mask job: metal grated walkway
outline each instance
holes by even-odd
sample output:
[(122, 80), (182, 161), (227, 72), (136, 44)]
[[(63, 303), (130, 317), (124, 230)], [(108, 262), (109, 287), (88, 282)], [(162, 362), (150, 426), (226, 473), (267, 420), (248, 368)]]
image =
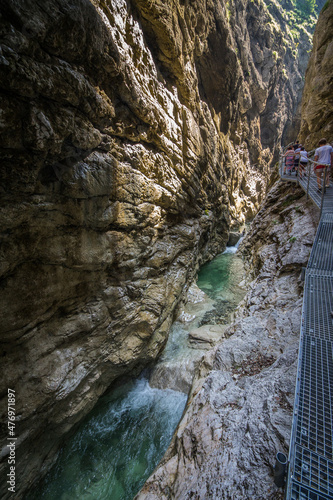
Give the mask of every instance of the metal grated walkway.
[[(317, 269), (320, 275), (324, 275), (333, 276), (333, 210), (331, 213), (325, 211), (321, 218), (308, 264), (307, 269), (313, 274)], [(332, 206), (333, 208), (333, 201)]]
[(285, 176), (280, 162), (280, 180), (295, 181), (300, 185), (321, 211), (321, 217), (306, 271), (305, 279), (299, 353), (292, 430), (288, 461), (289, 465), (285, 500), (333, 500), (333, 319), (332, 315), (333, 305), (333, 184), (323, 192), (319, 191), (316, 176), (308, 170), (303, 179), (297, 178), (295, 172)]
[(326, 188), (320, 191), (318, 189), (317, 179), (315, 174), (313, 170), (311, 161), (310, 160), (306, 171), (302, 177), (298, 176), (296, 172), (290, 172), (290, 174), (284, 173), (284, 167), (282, 162), (280, 158), (279, 171), (281, 180), (285, 181), (298, 183), (312, 200), (320, 210), (323, 203), (322, 212), (329, 212), (333, 213), (333, 184), (330, 180), (330, 187)]

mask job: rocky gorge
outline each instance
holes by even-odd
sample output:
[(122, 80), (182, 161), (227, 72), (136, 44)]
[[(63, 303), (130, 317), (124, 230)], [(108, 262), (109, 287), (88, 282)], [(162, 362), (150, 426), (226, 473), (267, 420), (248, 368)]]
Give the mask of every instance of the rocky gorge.
[[(293, 133), (294, 117), (299, 105), (311, 39), (309, 32), (302, 30), (298, 48), (278, 3), (272, 2), (269, 10), (261, 1), (210, 2), (111, 1), (19, 0), (13, 2), (1, 1), (0, 93), (1, 97), (1, 347), (2, 351), (1, 410), (2, 433), (6, 436), (7, 389), (16, 390), (17, 446), (17, 498), (21, 498), (55, 460), (60, 444), (112, 383), (124, 374), (136, 374), (155, 360), (164, 348), (172, 322), (200, 265), (225, 247), (231, 230), (254, 217), (267, 192), (273, 162), (282, 141)], [(199, 462), (205, 469), (220, 450), (215, 445), (222, 435), (221, 426), (212, 431), (193, 417), (209, 398), (207, 387), (225, 387), (226, 412), (235, 410), (245, 386), (250, 393), (248, 354), (275, 324), (281, 325), (272, 346), (265, 343), (252, 363), (265, 367), (288, 366), (293, 374), (295, 354), (277, 354), (289, 334), (295, 347), (299, 300), (287, 305), (292, 318), (285, 321), (272, 313), (257, 333), (254, 326), (259, 319), (246, 319), (246, 315), (264, 309), (255, 299), (262, 287), (272, 282), (275, 301), (282, 302), (281, 295), (299, 293), (298, 270), (306, 261), (312, 238), (312, 216), (302, 201), (277, 217), (274, 237), (258, 224), (243, 248), (251, 256), (248, 245), (273, 238), (269, 249), (265, 245), (252, 264), (261, 272), (243, 309), (244, 318), (235, 323), (232, 339), (207, 356), (189, 396), (195, 408), (180, 425), (173, 446), (188, 437), (186, 474), (178, 470), (180, 460), (172, 450), (139, 495), (182, 495), (184, 491), (208, 494), (202, 485), (189, 484)], [(294, 218), (305, 224), (298, 253), (290, 250), (293, 233)], [(192, 451), (201, 433), (210, 433), (207, 455)], [(232, 363), (231, 344), (248, 334), (236, 366)], [(217, 402), (212, 419), (217, 425), (225, 402)], [(2, 447), (1, 474), (6, 474), (8, 448)], [(280, 385), (281, 394), (290, 393), (290, 381)], [(246, 499), (246, 474), (238, 487)], [(236, 378), (219, 369), (229, 364)], [(239, 418), (250, 409), (239, 405)], [(216, 480), (213, 495), (223, 487)], [(248, 429), (244, 439), (255, 439)], [(6, 498), (6, 483), (0, 493)], [(253, 493), (254, 481), (247, 490)]]
[(288, 453), (297, 365), (302, 298), (301, 272), (309, 257), (319, 217), (318, 209), (314, 208), (300, 189), (277, 183), (270, 192), (263, 206), (252, 223), (252, 228), (240, 247), (253, 278), (249, 285), (249, 291), (237, 309), (235, 319), (224, 333), (225, 339), (204, 356), (194, 378), (186, 410), (170, 446), (164, 458), (135, 499), (139, 500), (179, 498), (183, 499), (198, 498), (283, 500), (283, 491), (274, 485), (273, 474), (276, 452), (281, 451)]

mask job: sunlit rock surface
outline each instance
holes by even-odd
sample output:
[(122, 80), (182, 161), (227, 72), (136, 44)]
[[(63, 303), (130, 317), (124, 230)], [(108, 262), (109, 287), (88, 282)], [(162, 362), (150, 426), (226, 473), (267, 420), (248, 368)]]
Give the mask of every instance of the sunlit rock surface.
[(328, 0), (321, 11), (315, 31), (313, 41), (313, 46), (307, 70), (304, 91), (302, 101), (302, 119), (300, 135), (300, 139), (307, 148), (309, 150), (318, 146), (318, 141), (322, 138), (326, 138), (328, 142), (332, 142), (333, 138), (333, 87), (332, 83), (333, 63), (333, 4), (332, 0)]
[(273, 472), (276, 453), (280, 451), (287, 453), (291, 431), (292, 411), (295, 386), (302, 300), (301, 268), (307, 263), (315, 233), (319, 212), (298, 188), (289, 188), (284, 184), (275, 186), (254, 221), (251, 231), (242, 244), (240, 249), (247, 257), (249, 272), (255, 277), (244, 300), (240, 305), (234, 322), (225, 333), (226, 339), (206, 355), (195, 378), (187, 409), (164, 459), (137, 496), (136, 500), (162, 500), (172, 498), (204, 500), (208, 498), (254, 500), (282, 500), (284, 493), (273, 484)]
[[(283, 24), (279, 26), (262, 2), (238, 0), (232, 3), (195, 1), (185, 7), (183, 1), (140, 1), (36, 0), (4, 0), (1, 4), (1, 51), (0, 55), (1, 147), (0, 185), (1, 195), (1, 331), (2, 365), (1, 395), (5, 395), (8, 387), (16, 390), (17, 432), (17, 497), (51, 465), (63, 437), (93, 406), (101, 394), (118, 376), (139, 370), (157, 357), (166, 341), (175, 308), (200, 264), (224, 248), (230, 227), (256, 213), (265, 194), (271, 160), (303, 85), (296, 60), (289, 59), (282, 42)], [(6, 471), (8, 447), (3, 448), (2, 472)], [(2, 401), (1, 422), (5, 422), (6, 397)], [(285, 62), (288, 72), (282, 73)]]

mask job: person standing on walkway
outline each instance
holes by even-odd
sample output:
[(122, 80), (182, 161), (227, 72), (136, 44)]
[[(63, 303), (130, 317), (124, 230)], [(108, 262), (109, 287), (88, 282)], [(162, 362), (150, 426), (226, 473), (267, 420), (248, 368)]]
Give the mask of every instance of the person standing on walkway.
[(299, 142), (297, 139), (293, 145), (293, 148), (295, 152), (300, 146)]
[(292, 146), (288, 146), (288, 148), (286, 152), (284, 153), (285, 161), (284, 174), (286, 174), (286, 170), (288, 175), (291, 175), (292, 167), (293, 169), (294, 159), (294, 151)]
[(304, 147), (302, 146), (300, 149), (300, 153), (299, 170), (299, 176), (301, 180), (306, 174), (306, 169), (308, 162), (308, 154)]
[(315, 154), (314, 159), (317, 164), (314, 168), (317, 179), (317, 185), (319, 190), (321, 190), (321, 178), (323, 174), (326, 164), (327, 166), (326, 175), (326, 179), (323, 180), (327, 188), (330, 185), (329, 180), (330, 172), (330, 168), (333, 163), (333, 150), (332, 146), (328, 144), (326, 139), (321, 139), (318, 145), (319, 147), (315, 150)]

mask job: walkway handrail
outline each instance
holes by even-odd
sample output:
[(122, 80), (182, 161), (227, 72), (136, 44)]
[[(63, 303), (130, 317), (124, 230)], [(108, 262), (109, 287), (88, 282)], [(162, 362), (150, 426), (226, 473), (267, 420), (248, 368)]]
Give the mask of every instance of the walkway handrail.
[(290, 143), (289, 144), (285, 146), (281, 146), (282, 154), (286, 152), (289, 146), (293, 146), (294, 143), (292, 142)]
[(314, 165), (323, 165), (325, 167), (330, 167), (330, 164), (328, 163), (319, 162), (315, 161), (310, 158), (308, 158), (308, 162), (310, 162)]
[[(285, 153), (280, 155), (279, 166), (279, 173), (282, 180), (296, 181), (305, 191), (308, 199), (310, 190), (311, 191), (310, 195), (312, 199), (320, 209), (320, 216), (321, 216), (323, 209), (326, 190), (326, 183), (325, 181), (330, 164), (316, 161), (312, 158), (308, 157), (306, 167), (300, 163), (297, 167), (300, 171), (294, 171), (290, 165), (288, 173), (283, 171), (286, 170), (284, 161), (287, 155)], [(323, 176), (323, 185), (321, 185), (321, 180), (322, 170), (317, 175), (315, 166), (322, 165), (324, 169)], [(290, 154), (296, 158), (300, 159), (300, 154), (290, 150)], [(302, 175), (307, 176), (307, 182), (302, 181)]]
[[(329, 165), (321, 163), (309, 158), (305, 169), (301, 165), (299, 172), (284, 174), (282, 169), (284, 156), (280, 156), (280, 172), (281, 180), (297, 182), (320, 209), (320, 220), (317, 232), (305, 274), (305, 278), (296, 385), (293, 418), (288, 460), (288, 469), (285, 500), (333, 500), (333, 390), (333, 326), (331, 314), (333, 307), (333, 190), (331, 182), (329, 191), (325, 192), (326, 176)], [(321, 173), (317, 175), (314, 167), (318, 165), (324, 165), (323, 188), (321, 188)]]

